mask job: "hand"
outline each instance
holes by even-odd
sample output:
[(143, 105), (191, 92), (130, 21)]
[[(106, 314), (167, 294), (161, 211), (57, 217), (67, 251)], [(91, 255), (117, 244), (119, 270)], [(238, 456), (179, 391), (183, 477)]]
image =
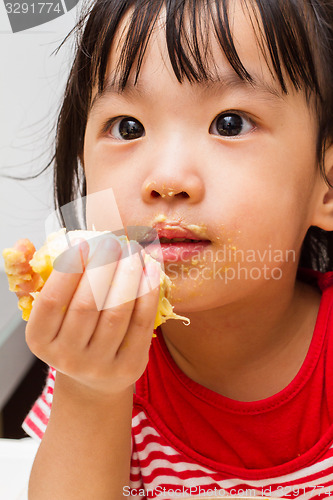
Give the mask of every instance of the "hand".
[[(107, 235), (100, 243), (88, 262), (89, 246), (87, 241), (83, 241), (62, 254), (61, 268), (65, 273), (54, 269), (39, 295), (35, 301), (26, 330), (26, 340), (30, 349), (36, 356), (85, 387), (102, 394), (116, 394), (132, 386), (142, 374), (146, 367), (156, 313), (158, 307), (160, 270), (158, 263), (148, 263), (143, 273), (142, 264), (142, 249), (138, 243), (131, 242), (132, 255), (124, 259), (128, 253), (126, 244), (121, 245), (114, 237)], [(84, 262), (84, 273), (78, 273), (78, 264)], [(97, 309), (95, 299), (97, 295), (99, 304), (110, 307)], [(95, 293), (95, 298), (92, 291), (91, 282)]]

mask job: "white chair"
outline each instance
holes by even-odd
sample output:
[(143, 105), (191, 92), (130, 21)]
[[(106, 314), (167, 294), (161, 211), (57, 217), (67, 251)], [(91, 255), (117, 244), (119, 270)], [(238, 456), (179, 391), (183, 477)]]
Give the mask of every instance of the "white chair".
[(39, 443), (31, 438), (19, 439), (0, 439), (0, 500), (28, 500), (27, 493), (29, 477), (34, 458), (38, 449)]

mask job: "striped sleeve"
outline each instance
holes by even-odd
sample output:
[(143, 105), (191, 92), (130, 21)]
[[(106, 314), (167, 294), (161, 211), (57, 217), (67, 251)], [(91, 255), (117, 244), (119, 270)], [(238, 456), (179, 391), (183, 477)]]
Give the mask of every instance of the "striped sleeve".
[(50, 415), (53, 397), (56, 371), (54, 368), (50, 367), (48, 373), (46, 384), (41, 395), (34, 404), (22, 425), (23, 430), (30, 436), (38, 440), (42, 439), (48, 423)]
[[(56, 373), (55, 369), (50, 366), (48, 373), (45, 386), (41, 395), (34, 404), (22, 425), (23, 430), (31, 437), (40, 441), (42, 439), (48, 423), (50, 416), (52, 404)], [(145, 500), (146, 497), (143, 495), (144, 489), (136, 447), (132, 433), (131, 446), (131, 468), (129, 485), (124, 490), (124, 496), (128, 496), (127, 492), (132, 500), (139, 498)]]

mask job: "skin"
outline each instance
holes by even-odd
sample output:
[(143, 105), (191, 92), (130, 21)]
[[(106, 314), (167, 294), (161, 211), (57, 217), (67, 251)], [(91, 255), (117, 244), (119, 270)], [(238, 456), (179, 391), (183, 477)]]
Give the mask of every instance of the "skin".
[[(224, 280), (173, 276), (173, 298), (176, 312), (190, 317), (191, 325), (186, 328), (181, 322), (169, 321), (161, 329), (172, 356), (184, 372), (207, 387), (234, 399), (250, 401), (268, 397), (285, 387), (300, 369), (311, 339), (321, 296), (315, 290), (295, 280), (300, 247), (308, 228), (311, 224), (333, 230), (333, 195), (320, 176), (315, 157), (316, 121), (302, 94), (292, 91), (282, 98), (239, 84), (221, 86), (214, 93), (199, 85), (177, 82), (167, 57), (163, 30), (157, 29), (150, 41), (138, 82), (150, 96), (109, 93), (94, 102), (87, 121), (83, 161), (86, 175), (88, 195), (112, 187), (123, 225), (150, 225), (157, 215), (165, 215), (167, 219), (205, 226), (212, 256), (228, 244), (243, 250), (264, 251), (270, 243), (272, 250), (295, 250), (296, 259), (286, 262), (271, 262), (267, 259), (259, 264), (281, 269), (281, 279), (234, 279), (225, 284)], [(34, 306), (27, 328), (27, 340), (32, 352), (58, 370), (51, 419), (34, 465), (30, 483), (30, 499), (61, 498), (88, 498), (120, 498), (123, 485), (128, 484), (130, 452), (130, 425), (133, 385), (145, 369), (158, 299), (158, 287), (154, 286), (150, 293), (112, 309), (96, 310), (86, 274), (62, 274), (54, 270)], [(263, 80), (278, 92), (278, 88), (257, 46), (252, 28), (242, 9), (235, 2), (234, 36), (238, 53), (248, 71)], [(117, 268), (105, 273), (108, 294), (116, 294), (120, 287), (141, 287), (144, 277), (138, 261), (133, 257), (131, 262), (120, 260)], [(244, 117), (244, 133), (234, 138), (220, 136), (212, 124), (218, 115), (231, 110)], [(119, 138), (117, 122), (106, 128), (107, 120), (125, 116), (134, 117), (144, 125), (145, 135), (129, 142)], [(214, 59), (224, 82), (233, 75), (224, 57), (212, 42)], [(94, 222), (97, 230), (108, 218), (104, 203)], [(112, 77), (118, 52), (111, 49), (107, 77)], [(202, 270), (213, 272), (213, 261), (206, 258), (195, 264)], [(330, 149), (325, 157), (329, 174), (333, 158)], [(121, 248), (117, 245), (111, 251), (116, 259), (121, 257)], [(87, 244), (81, 243), (82, 258), (87, 259)], [(248, 270), (259, 263), (241, 262)], [(170, 264), (165, 269), (172, 276)], [(95, 259), (103, 251), (98, 248)], [(227, 263), (216, 262), (221, 268)]]
[[(257, 45), (254, 33), (247, 16), (240, 7), (234, 12), (236, 49), (247, 70), (273, 89), (274, 95), (246, 85), (220, 85), (214, 92), (198, 84), (178, 83), (168, 60), (163, 30), (158, 30), (148, 48), (137, 85), (133, 87), (133, 76), (123, 94), (110, 91), (94, 101), (88, 120), (85, 138), (84, 163), (89, 194), (112, 186), (124, 225), (150, 225), (157, 215), (162, 214), (169, 220), (179, 220), (186, 224), (202, 224), (211, 243), (208, 256), (199, 257), (196, 266), (201, 275), (181, 272), (190, 262), (165, 264), (165, 269), (174, 283), (172, 298), (176, 312), (190, 318), (192, 326), (186, 327), (180, 322), (169, 322), (161, 327), (171, 353), (182, 370), (197, 382), (232, 398), (247, 401), (268, 397), (285, 387), (296, 374), (304, 360), (311, 338), (320, 300), (319, 294), (306, 285), (295, 281), (301, 246), (308, 228), (313, 224), (320, 225), (323, 195), (327, 188), (319, 172), (316, 160), (316, 119), (303, 94), (297, 93), (289, 84), (289, 96), (282, 95)], [(224, 137), (215, 132), (214, 123), (216, 116), (230, 110), (244, 117), (243, 133), (235, 137)], [(134, 117), (144, 126), (144, 135), (134, 140), (122, 140), (119, 125), (123, 116)], [(235, 77), (216, 43), (212, 39), (212, 51), (222, 82)], [(288, 262), (277, 262), (270, 258), (259, 259), (268, 248), (285, 256), (290, 249), (294, 252)], [(110, 82), (114, 74), (118, 53), (114, 48), (110, 54), (107, 78)], [(256, 262), (239, 261), (238, 255), (254, 250)], [(252, 279), (243, 279), (244, 273), (258, 267), (262, 270)], [(220, 262), (224, 248), (229, 248), (234, 258)], [(225, 281), (225, 275), (234, 269), (236, 278)], [(246, 269), (237, 280), (237, 263)], [(116, 119), (105, 131), (104, 124), (111, 119)], [(135, 91), (143, 89), (147, 95), (141, 96)], [(101, 224), (108, 215), (101, 211)], [(187, 198), (180, 197), (181, 192), (187, 193)]]

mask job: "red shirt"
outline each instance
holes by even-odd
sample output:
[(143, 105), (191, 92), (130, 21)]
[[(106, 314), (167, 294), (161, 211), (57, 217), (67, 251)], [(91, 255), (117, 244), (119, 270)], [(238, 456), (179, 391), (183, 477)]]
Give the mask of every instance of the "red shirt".
[[(323, 293), (312, 340), (305, 360), (299, 372), (290, 384), (280, 392), (264, 400), (253, 402), (238, 402), (220, 395), (200, 385), (189, 378), (178, 368), (167, 349), (160, 330), (152, 343), (149, 361), (146, 371), (137, 383), (133, 412), (132, 429), (132, 456), (130, 485), (134, 497), (157, 498), (165, 492), (164, 498), (192, 497), (204, 493), (225, 495), (229, 494), (275, 496), (288, 498), (323, 499), (333, 495), (333, 273), (313, 273)], [(42, 437), (48, 420), (52, 401), (55, 370), (51, 370), (46, 388), (25, 421), (24, 428), (29, 434)]]
[(299, 372), (289, 385), (278, 393), (266, 399), (253, 402), (239, 402), (220, 395), (200, 385), (187, 377), (174, 362), (167, 348), (160, 329), (152, 343), (149, 365), (143, 376), (137, 384), (137, 394), (151, 405), (166, 427), (189, 448), (208, 458), (225, 465), (225, 469), (236, 472), (236, 468), (255, 469), (263, 469), (281, 465), (307, 453), (313, 456), (333, 439), (333, 389), (333, 286), (324, 290), (310, 348)]

